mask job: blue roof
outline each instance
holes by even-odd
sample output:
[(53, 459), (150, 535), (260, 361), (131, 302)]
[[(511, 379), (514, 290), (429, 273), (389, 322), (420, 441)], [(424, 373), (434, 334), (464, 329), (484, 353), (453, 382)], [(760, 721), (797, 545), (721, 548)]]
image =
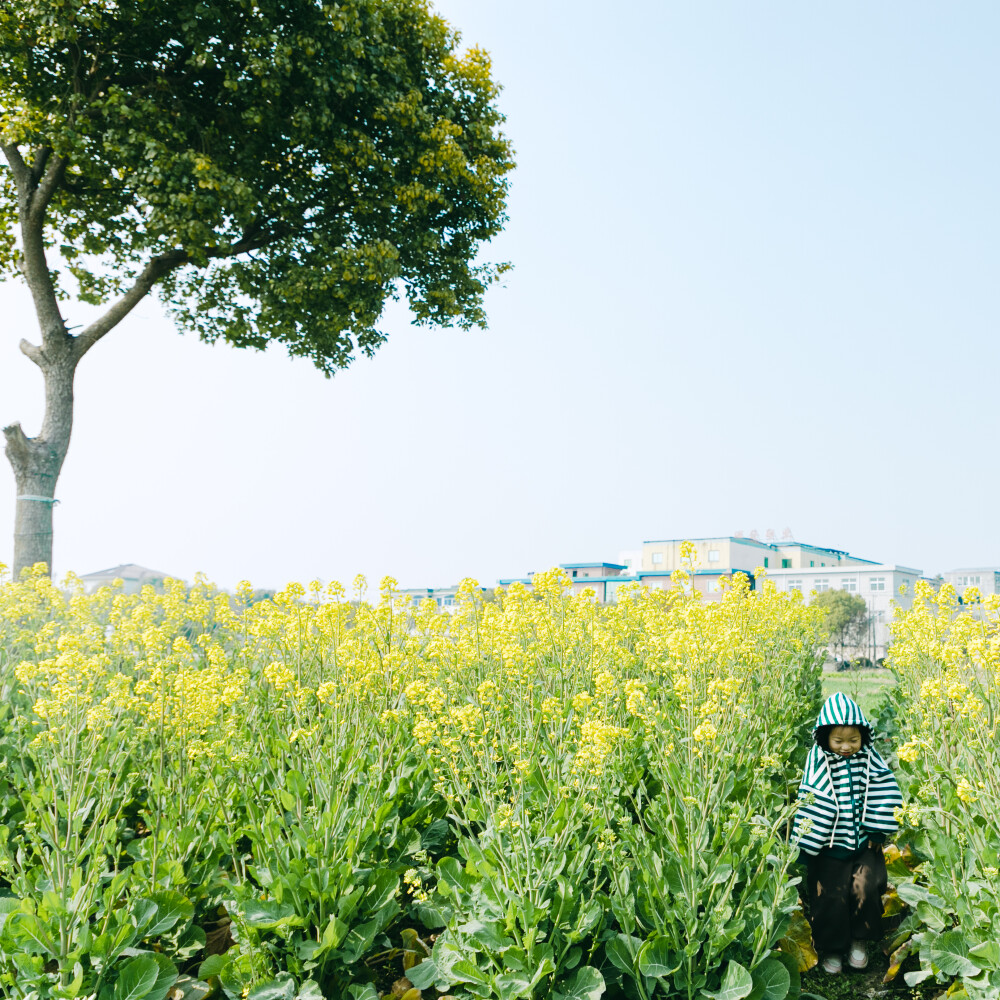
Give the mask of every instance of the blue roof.
[(730, 576), (736, 573), (743, 573), (749, 577), (754, 577), (753, 571), (738, 568), (730, 570), (697, 569), (693, 570), (665, 571), (639, 571), (640, 577), (668, 577), (672, 576), (674, 572), (685, 572), (691, 575)]
[(594, 567), (622, 569), (629, 568), (621, 564), (617, 564), (606, 562), (596, 562), (591, 562), (568, 564), (559, 564), (560, 568), (567, 569), (574, 569)]

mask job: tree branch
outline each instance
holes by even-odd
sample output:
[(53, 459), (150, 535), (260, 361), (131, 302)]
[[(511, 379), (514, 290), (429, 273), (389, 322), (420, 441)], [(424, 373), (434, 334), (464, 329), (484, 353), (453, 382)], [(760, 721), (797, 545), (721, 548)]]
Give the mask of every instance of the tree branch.
[(30, 456), (29, 441), (18, 422), (3, 428), (3, 433), (6, 438), (6, 453), (13, 463), (17, 462), (24, 463)]
[[(96, 343), (127, 316), (159, 279), (192, 259), (186, 251), (178, 249), (153, 257), (137, 278), (134, 284), (98, 319), (89, 325), (73, 338), (74, 358), (79, 361)], [(268, 230), (257, 222), (245, 229), (239, 240), (226, 247), (208, 249), (204, 255), (210, 259), (226, 259), (262, 248), (288, 234), (291, 228), (285, 224)]]
[(42, 181), (39, 185), (16, 144), (4, 144), (0, 147), (11, 168), (17, 190), (23, 254), (20, 267), (32, 296), (42, 335), (43, 346), (52, 346), (66, 333), (52, 280), (46, 260), (43, 233), (45, 210), (59, 184), (65, 168), (64, 158), (38, 154), (38, 166), (45, 165)]
[(270, 229), (265, 229), (261, 223), (255, 223), (245, 229), (239, 240), (228, 247), (211, 249), (207, 252), (207, 256), (214, 259), (225, 259), (247, 252), (260, 249), (276, 241), (291, 232), (291, 227), (286, 224), (282, 224)]
[(180, 249), (156, 256), (146, 265), (130, 289), (123, 294), (103, 315), (83, 329), (79, 334), (72, 338), (75, 360), (79, 361), (90, 349), (96, 343), (127, 316), (160, 278), (188, 260), (187, 254)]
[(40, 181), (43, 175), (50, 156), (53, 151), (51, 147), (45, 146), (41, 146), (34, 149), (34, 162), (30, 169), (31, 175), (36, 184)]
[[(139, 303), (160, 278), (190, 262), (191, 258), (186, 250), (171, 250), (152, 259), (142, 270), (132, 287), (99, 318), (79, 332), (73, 339), (73, 351), (77, 362), (106, 334), (115, 328)], [(214, 247), (205, 251), (205, 256), (212, 260), (222, 260), (262, 248), (288, 234), (290, 229), (286, 224), (267, 230), (257, 222), (243, 230), (243, 235), (235, 242), (226, 247)]]
[(67, 166), (67, 160), (59, 155), (45, 156), (47, 163), (41, 179), (32, 194), (28, 208), (31, 221), (40, 220), (52, 199), (61, 182)]
[(25, 355), (40, 368), (42, 368), (45, 360), (45, 356), (42, 349), (26, 340), (22, 339), (19, 345), (20, 350)]
[(0, 147), (11, 168), (19, 197), (25, 201), (30, 197), (29, 185), (31, 178), (30, 172), (16, 144), (4, 144)]

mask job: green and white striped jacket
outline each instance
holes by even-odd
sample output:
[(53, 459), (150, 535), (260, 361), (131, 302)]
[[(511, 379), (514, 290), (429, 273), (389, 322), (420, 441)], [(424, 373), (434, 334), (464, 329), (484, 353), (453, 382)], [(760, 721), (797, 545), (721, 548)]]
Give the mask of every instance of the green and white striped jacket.
[[(858, 850), (869, 835), (894, 833), (898, 826), (894, 812), (903, 803), (896, 780), (881, 755), (871, 746), (866, 746), (850, 757), (845, 757), (814, 745), (810, 750), (798, 793), (801, 804), (794, 818), (790, 841), (809, 855), (817, 855), (822, 849), (839, 848), (852, 852)], [(820, 712), (815, 729), (828, 725), (872, 728), (861, 709), (852, 699), (840, 692), (829, 697)], [(803, 801), (811, 794), (814, 798), (811, 803)]]

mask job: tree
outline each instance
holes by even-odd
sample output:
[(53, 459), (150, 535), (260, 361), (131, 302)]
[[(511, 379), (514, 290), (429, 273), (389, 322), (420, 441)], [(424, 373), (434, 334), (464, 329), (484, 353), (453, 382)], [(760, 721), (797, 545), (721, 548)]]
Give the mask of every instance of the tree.
[[(405, 294), (417, 324), (484, 326), (483, 291), (507, 266), (480, 263), (476, 255), (506, 220), (507, 173), (513, 166), (486, 54), (474, 48), (461, 55), (458, 35), (421, 0), (6, 0), (0, 8), (0, 180), (0, 279), (20, 274), (31, 292), (41, 343), (22, 340), (19, 348), (43, 373), (46, 405), (40, 433), (29, 438), (18, 423), (3, 429), (17, 490), (14, 573), (38, 561), (51, 565), (52, 499), (71, 437), (74, 375), (80, 360), (155, 288), (179, 325), (206, 340), (259, 349), (276, 342), (330, 376), (361, 352), (370, 357), (385, 338), (377, 325), (387, 299)], [(97, 319), (72, 334), (61, 311), (70, 278), (80, 301), (104, 308)]]
[(816, 595), (812, 603), (824, 610), (826, 618), (825, 624), (830, 636), (830, 644), (839, 650), (840, 658), (844, 659), (844, 650), (855, 650), (864, 642), (869, 626), (869, 617), (867, 605), (863, 597), (841, 590), (827, 590)]

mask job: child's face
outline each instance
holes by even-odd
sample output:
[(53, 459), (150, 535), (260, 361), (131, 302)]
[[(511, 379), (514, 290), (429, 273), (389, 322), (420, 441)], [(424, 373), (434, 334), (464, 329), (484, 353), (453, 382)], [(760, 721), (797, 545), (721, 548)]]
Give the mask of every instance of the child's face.
[(832, 751), (842, 756), (850, 756), (861, 750), (862, 742), (861, 732), (857, 726), (834, 726), (830, 733), (829, 740), (829, 746)]

